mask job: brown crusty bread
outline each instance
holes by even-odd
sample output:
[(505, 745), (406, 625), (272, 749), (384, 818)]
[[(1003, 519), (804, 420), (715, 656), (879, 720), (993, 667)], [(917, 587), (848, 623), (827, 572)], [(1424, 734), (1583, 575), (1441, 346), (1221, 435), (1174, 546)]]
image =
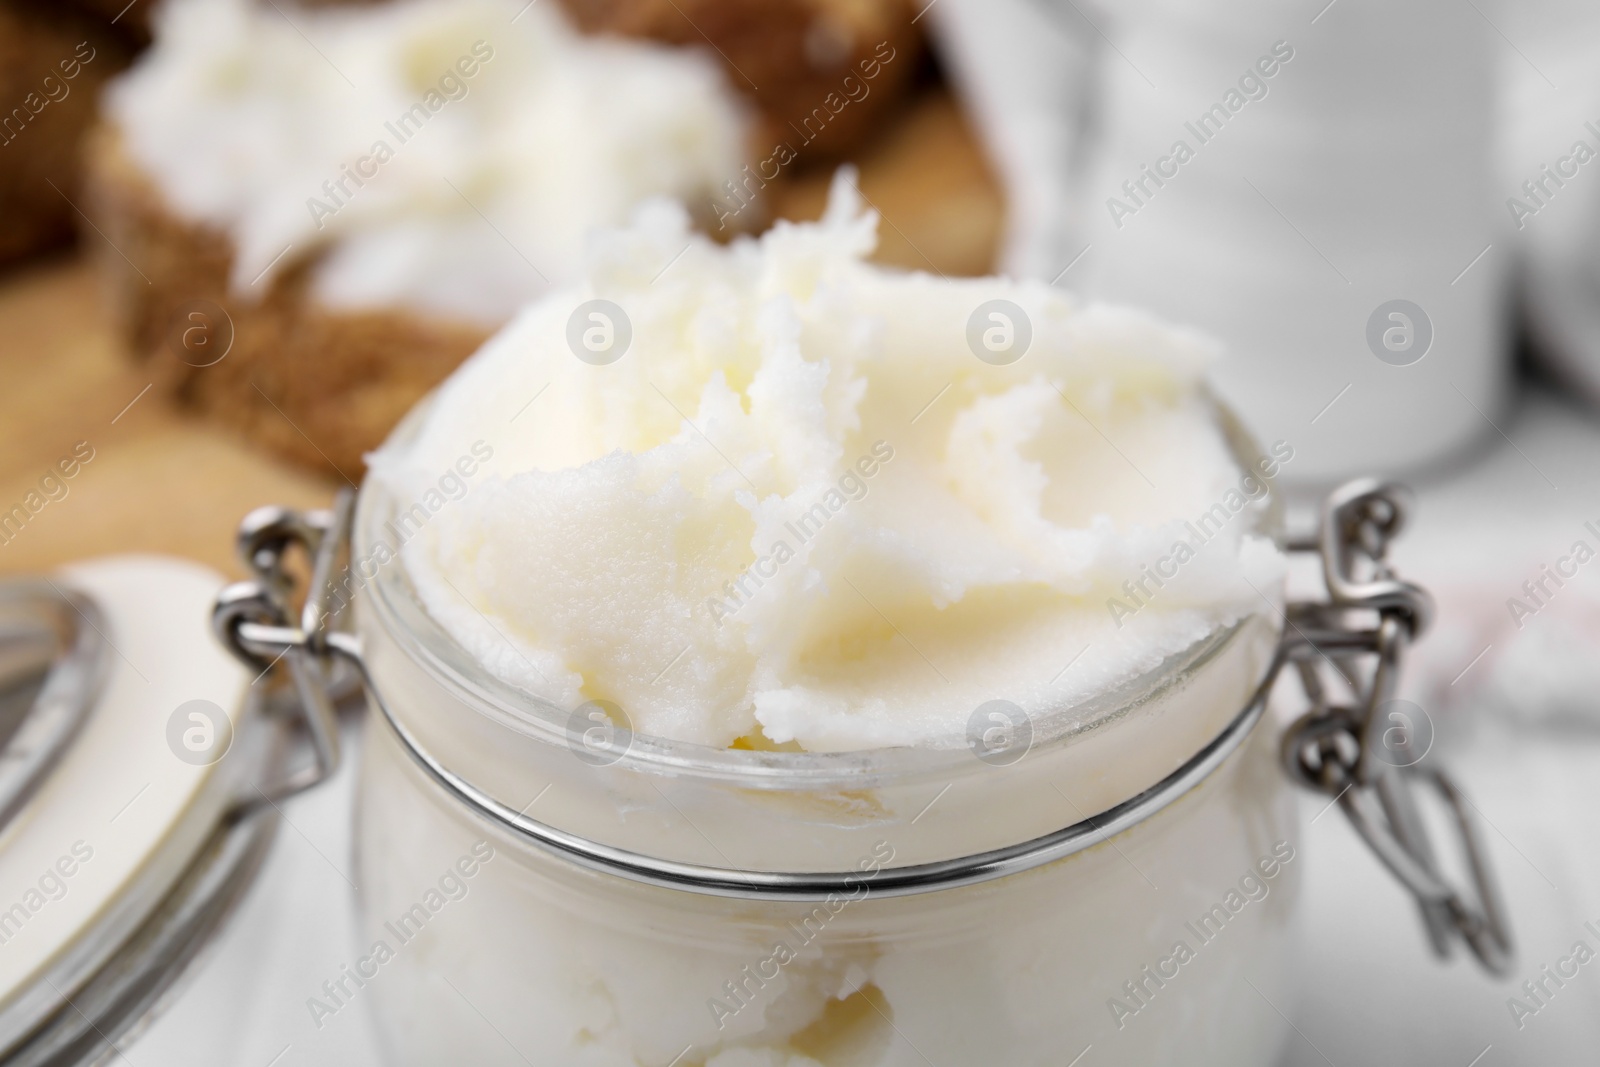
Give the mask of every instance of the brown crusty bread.
[[(162, 0), (0, 0), (38, 10), (74, 9), (106, 25), (111, 26), (131, 44), (138, 48), (148, 45), (152, 35), (154, 15)], [(358, 6), (383, 1), (379, 0), (296, 0), (296, 7)]]
[[(95, 100), (102, 85), (125, 67), (151, 40), (151, 18), (159, 0), (0, 0), (0, 269), (69, 242), (83, 227), (71, 202), (78, 200), (83, 139), (96, 122)], [(352, 6), (380, 0), (298, 0), (300, 6)], [(62, 62), (75, 63), (78, 74), (64, 79)]]
[[(223, 424), (298, 464), (360, 480), (365, 452), (377, 446), (407, 410), (485, 341), (489, 332), (478, 326), (422, 315), (400, 308), (358, 314), (319, 307), (308, 293), (310, 260), (289, 265), (257, 300), (242, 300), (228, 289), (233, 252), (227, 235), (184, 220), (122, 147), (115, 129), (102, 124), (88, 140), (84, 209), (100, 232), (85, 228), (86, 245), (103, 264), (111, 313), (131, 352), (145, 365), (157, 389), (181, 408)], [(861, 188), (885, 217), (878, 262), (954, 274), (981, 274), (990, 269), (1003, 211), (1002, 199), (967, 123), (949, 96), (935, 87), (922, 92), (858, 152)], [(777, 217), (814, 218), (822, 211), (832, 167), (799, 168), (766, 189), (767, 207)], [(232, 319), (232, 348), (212, 366), (182, 342), (186, 305), (208, 300)], [(202, 338), (209, 344), (224, 343), (225, 326), (201, 317)]]
[(78, 200), (78, 163), (80, 139), (95, 120), (96, 98), (102, 83), (126, 65), (132, 49), (104, 26), (67, 10), (44, 11), (3, 0), (0, 4), (0, 267), (71, 240), (77, 219), (71, 201)]
[[(371, 312), (333, 311), (318, 305), (308, 293), (308, 261), (298, 262), (272, 280), (258, 300), (242, 299), (227, 287), (233, 254), (228, 236), (182, 219), (124, 150), (114, 129), (101, 125), (87, 141), (85, 209), (104, 234), (104, 240), (88, 237), (103, 265), (113, 315), (136, 358), (144, 362), (157, 389), (183, 408), (222, 422), (289, 459), (358, 481), (364, 470), (363, 453), (377, 446), (400, 417), (487, 338), (484, 328), (395, 308)], [(204, 312), (191, 321), (186, 314), (195, 301), (209, 301), (231, 318), (232, 344), (225, 357), (208, 367), (181, 340), (191, 322), (203, 330), (195, 338), (213, 345), (226, 342), (227, 324)]]

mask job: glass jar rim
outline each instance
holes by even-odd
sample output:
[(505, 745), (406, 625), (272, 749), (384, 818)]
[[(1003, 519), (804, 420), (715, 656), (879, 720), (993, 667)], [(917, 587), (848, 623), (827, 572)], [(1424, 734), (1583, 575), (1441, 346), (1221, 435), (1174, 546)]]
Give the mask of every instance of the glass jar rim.
[[(992, 765), (974, 757), (964, 732), (954, 732), (930, 742), (840, 751), (796, 752), (728, 748), (633, 732), (624, 751), (615, 757), (615, 767), (770, 790), (859, 790), (884, 784), (936, 777), (946, 780), (991, 769)], [(357, 588), (358, 612), (385, 632), (401, 651), (462, 704), (519, 735), (551, 745), (571, 745), (570, 712), (487, 671), (424, 606), (399, 553), (394, 553), (393, 565), (382, 565)], [(1266, 617), (1265, 610), (1247, 613), (1231, 623), (1218, 626), (1185, 649), (1168, 656), (1151, 669), (1082, 701), (1032, 716), (1033, 748), (1071, 744), (1109, 728), (1222, 655), (1251, 623)], [(374, 533), (392, 519), (401, 504), (380, 479), (368, 476), (360, 488), (351, 549), (381, 541)], [(1207, 391), (1206, 398), (1236, 459), (1261, 454), (1233, 414)], [(1254, 529), (1281, 538), (1281, 499), (1265, 478), (1267, 503)], [(431, 395), (418, 403), (392, 432), (386, 448), (417, 434), (431, 404)], [(1281, 637), (1282, 620), (1271, 624)]]

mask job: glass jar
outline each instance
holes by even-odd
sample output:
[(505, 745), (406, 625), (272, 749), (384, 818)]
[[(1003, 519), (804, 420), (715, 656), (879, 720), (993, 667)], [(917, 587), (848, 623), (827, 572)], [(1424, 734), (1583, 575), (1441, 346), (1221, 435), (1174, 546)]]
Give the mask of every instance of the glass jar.
[[(1067, 1064), (1092, 1044), (1099, 1062), (1269, 1064), (1281, 1042), (1290, 995), (1291, 929), (1299, 893), (1296, 813), (1271, 730), (1261, 726), (1261, 691), (1280, 641), (1277, 615), (1255, 614), (1216, 632), (1115, 693), (1034, 720), (1032, 745), (1000, 758), (978, 758), (959, 735), (943, 745), (831, 754), (730, 751), (635, 735), (624, 745), (585, 747), (587, 724), (492, 677), (425, 612), (401, 564), (361, 573), (356, 625), (376, 715), (367, 735), (356, 818), (364, 952), (335, 998), (371, 997), (393, 1062), (678, 1067), (875, 1067), (904, 1064)], [(740, 872), (847, 872), (834, 893), (794, 900), (627, 875), (532, 839), (518, 827), (529, 825), (670, 870), (673, 864)], [(353, 545), (372, 545), (397, 504), (372, 480), (363, 490)], [(908, 888), (895, 872), (957, 864), (971, 874), (923, 892)], [(972, 865), (970, 856), (1055, 840), (1025, 861)]]

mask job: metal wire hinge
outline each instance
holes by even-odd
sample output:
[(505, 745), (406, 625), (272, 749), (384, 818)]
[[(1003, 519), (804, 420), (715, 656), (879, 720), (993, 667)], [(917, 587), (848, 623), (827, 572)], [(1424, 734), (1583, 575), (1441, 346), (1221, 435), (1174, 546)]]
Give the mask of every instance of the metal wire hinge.
[[(1361, 837), (1416, 900), (1434, 952), (1444, 959), (1460, 938), (1489, 973), (1504, 976), (1513, 961), (1510, 929), (1470, 803), (1437, 764), (1423, 765), (1426, 750), (1418, 751), (1417, 725), (1396, 707), (1395, 696), (1404, 651), (1431, 623), (1434, 603), (1423, 589), (1398, 579), (1386, 561), (1386, 546), (1405, 524), (1407, 495), (1401, 486), (1366, 479), (1344, 484), (1327, 498), (1317, 539), (1289, 548), (1319, 554), (1328, 595), (1325, 601), (1291, 602), (1280, 661), (1293, 663), (1311, 707), (1284, 733), (1282, 757), (1291, 778), (1334, 799)], [(1417, 786), (1433, 789), (1442, 801), (1459, 838), (1470, 886), (1465, 893), (1442, 872), (1417, 800)], [(1348, 694), (1349, 703), (1336, 703), (1332, 689)]]
[[(1282, 741), (1283, 760), (1292, 778), (1333, 798), (1378, 857), (1416, 899), (1435, 951), (1443, 957), (1459, 937), (1490, 973), (1505, 974), (1512, 960), (1509, 930), (1469, 803), (1440, 768), (1422, 765), (1408, 732), (1397, 733), (1383, 712), (1394, 697), (1403, 651), (1430, 623), (1434, 607), (1425, 590), (1396, 578), (1384, 559), (1387, 544), (1405, 522), (1402, 488), (1365, 479), (1347, 484), (1329, 496), (1318, 538), (1289, 549), (1320, 554), (1328, 599), (1290, 603), (1281, 647), (1268, 678), (1229, 731), (1163, 783), (1119, 806), (1130, 824), (1192, 786), (1257, 722), (1272, 682), (1284, 665), (1293, 663), (1312, 707), (1287, 730)], [(314, 762), (263, 795), (274, 801), (314, 786), (333, 773), (339, 762), (338, 732), (330, 686), (332, 668), (341, 660), (352, 667), (417, 764), (481, 815), (524, 835), (531, 843), (597, 869), (647, 882), (721, 895), (813, 899), (833, 890), (832, 876), (729, 871), (652, 859), (583, 840), (502, 807), (435, 762), (392, 714), (366, 677), (358, 639), (329, 626), (334, 570), (347, 550), (354, 497), (345, 491), (331, 510), (300, 513), (281, 508), (260, 508), (244, 519), (238, 547), (257, 579), (225, 588), (214, 610), (213, 626), (225, 646), (257, 670), (289, 672), (315, 755)], [(981, 881), (1072, 853), (1078, 826), (986, 855), (883, 871), (874, 891), (894, 895)], [(1440, 870), (1413, 791), (1418, 783), (1435, 789), (1452, 815), (1470, 874), (1471, 894), (1460, 892)], [(295, 584), (285, 566), (286, 553), (297, 544), (311, 557), (311, 577), (297, 623), (291, 600)], [(1348, 704), (1334, 703), (1328, 682), (1350, 695)]]
[[(354, 494), (342, 490), (331, 509), (301, 512), (279, 507), (261, 507), (245, 516), (238, 533), (237, 550), (256, 578), (223, 588), (212, 611), (212, 627), (219, 640), (237, 657), (264, 676), (279, 669), (288, 672), (313, 752), (313, 761), (274, 785), (261, 788), (261, 801), (274, 803), (320, 784), (337, 770), (341, 758), (332, 673), (337, 656), (360, 666), (359, 647), (353, 635), (330, 629), (330, 602), (338, 565), (347, 553)], [(303, 605), (296, 612), (293, 602), (297, 584), (287, 566), (290, 547), (303, 547), (311, 564)]]

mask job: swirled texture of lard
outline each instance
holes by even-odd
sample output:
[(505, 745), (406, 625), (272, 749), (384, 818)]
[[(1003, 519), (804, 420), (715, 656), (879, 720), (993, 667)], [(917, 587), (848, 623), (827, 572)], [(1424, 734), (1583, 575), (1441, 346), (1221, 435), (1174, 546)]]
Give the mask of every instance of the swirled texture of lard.
[[(641, 208), (631, 227), (595, 238), (585, 282), (535, 301), (444, 384), (417, 427), (372, 456), (373, 475), (412, 518), (394, 531), (403, 565), (429, 612), (492, 673), (566, 710), (596, 698), (622, 706), (637, 732), (709, 745), (827, 751), (959, 741), (975, 708), (1001, 698), (1035, 715), (1070, 706), (1148, 671), (1229, 623), (1270, 608), (1280, 595), (1283, 556), (1259, 529), (1266, 489), (1234, 456), (1202, 381), (1215, 346), (1134, 310), (1083, 303), (1044, 283), (938, 277), (869, 265), (877, 225), (842, 172), (825, 218), (721, 246), (691, 232), (681, 208), (660, 201)], [(1011, 341), (1032, 333), (1023, 357), (1003, 367), (977, 357)], [(1280, 445), (1271, 470), (1293, 453)]]

